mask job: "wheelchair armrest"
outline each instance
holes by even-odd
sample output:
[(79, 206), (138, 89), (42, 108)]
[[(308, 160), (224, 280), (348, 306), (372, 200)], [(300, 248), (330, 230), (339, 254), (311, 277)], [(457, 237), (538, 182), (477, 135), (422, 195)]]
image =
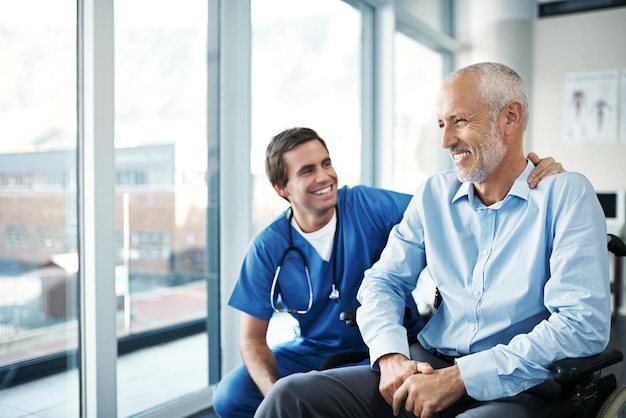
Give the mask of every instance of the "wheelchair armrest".
[(340, 315), (339, 319), (345, 322), (347, 327), (353, 327), (357, 325), (356, 320), (356, 309), (345, 311), (344, 311), (340, 313)]
[(591, 379), (594, 373), (604, 368), (617, 363), (623, 360), (623, 353), (616, 349), (607, 347), (604, 351), (598, 354), (587, 357), (579, 358), (567, 358), (556, 362), (553, 367), (554, 380), (558, 383), (562, 383), (584, 379)]
[(612, 253), (616, 255), (621, 257), (626, 256), (626, 245), (620, 238), (613, 234), (607, 233), (607, 241), (608, 250)]

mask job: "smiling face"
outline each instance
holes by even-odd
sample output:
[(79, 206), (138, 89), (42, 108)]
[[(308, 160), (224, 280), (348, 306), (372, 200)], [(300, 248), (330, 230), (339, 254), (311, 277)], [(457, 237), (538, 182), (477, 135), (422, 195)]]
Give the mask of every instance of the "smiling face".
[(289, 200), (294, 212), (294, 216), (301, 228), (307, 232), (317, 229), (329, 221), (332, 217), (334, 207), (337, 201), (337, 190), (338, 180), (337, 175), (332, 165), (328, 152), (318, 140), (312, 140), (297, 146), (283, 154), (282, 158), (287, 170), (287, 182), (284, 187), (274, 186), (279, 195)]
[(448, 150), (458, 170), (458, 177), (460, 181), (478, 183), (484, 182), (496, 169), (506, 155), (507, 147), (500, 135), (497, 121), (492, 122), (489, 115), (489, 106), (481, 101), (478, 92), (475, 77), (469, 76), (452, 80), (441, 89), (437, 102), (437, 109), (439, 125), (442, 130), (442, 146)]

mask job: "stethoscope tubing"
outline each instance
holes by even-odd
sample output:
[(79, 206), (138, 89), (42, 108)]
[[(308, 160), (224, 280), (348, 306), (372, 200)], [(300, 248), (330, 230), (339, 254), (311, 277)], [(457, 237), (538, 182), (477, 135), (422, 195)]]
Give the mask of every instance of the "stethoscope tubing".
[[(312, 282), (310, 277), (307, 260), (302, 250), (291, 243), (291, 245), (283, 252), (276, 269), (273, 279), (270, 294), (270, 300), (273, 310), (277, 312), (283, 312), (275, 306), (274, 295), (278, 286), (278, 278), (285, 259), (290, 251), (295, 251), (300, 257), (303, 263), (308, 286), (309, 296), (308, 304), (306, 310), (287, 309), (286, 312), (290, 313), (305, 314), (309, 312), (312, 306), (313, 298)], [(291, 229), (291, 223), (288, 227)], [(291, 239), (291, 230), (289, 234)]]
[[(305, 314), (309, 312), (312, 306), (313, 296), (312, 282), (310, 276), (307, 259), (304, 253), (301, 249), (294, 245), (292, 229), (293, 212), (293, 208), (289, 207), (290, 213), (288, 217), (288, 232), (289, 246), (283, 252), (279, 260), (272, 282), (270, 293), (270, 300), (273, 310), (277, 312), (284, 312), (301, 314)], [(283, 309), (277, 308), (274, 299), (277, 289), (280, 293), (278, 279), (283, 264), (290, 251), (295, 251), (301, 259), (304, 267), (309, 293), (309, 300), (306, 310), (288, 309)], [(339, 215), (337, 205), (335, 208), (336, 221), (331, 258), (333, 272), (332, 273), (332, 280), (331, 291), (329, 295), (330, 299), (338, 302), (340, 294), (337, 285), (337, 277), (336, 256), (338, 240), (339, 226)]]

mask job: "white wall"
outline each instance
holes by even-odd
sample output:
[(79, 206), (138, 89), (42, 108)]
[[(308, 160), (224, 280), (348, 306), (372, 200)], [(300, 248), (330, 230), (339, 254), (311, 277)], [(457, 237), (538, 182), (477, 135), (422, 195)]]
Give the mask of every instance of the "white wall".
[(533, 22), (535, 15), (535, 0), (456, 0), (455, 7), (455, 16), (456, 38), (467, 47), (456, 55), (456, 69), (479, 62), (491, 61), (500, 62), (509, 66), (517, 71), (528, 86), (532, 84), (533, 75), (532, 69)]
[[(600, 145), (581, 145), (563, 144), (564, 103), (563, 94), (564, 74), (569, 73), (617, 69), (626, 69), (626, 8), (615, 8), (610, 10), (575, 14), (558, 17), (536, 19), (534, 27), (533, 86), (531, 94), (532, 142), (529, 146), (541, 155), (550, 155), (562, 162), (568, 171), (578, 171), (586, 175), (597, 189), (626, 189), (626, 142)], [(624, 125), (625, 119), (618, 122)]]

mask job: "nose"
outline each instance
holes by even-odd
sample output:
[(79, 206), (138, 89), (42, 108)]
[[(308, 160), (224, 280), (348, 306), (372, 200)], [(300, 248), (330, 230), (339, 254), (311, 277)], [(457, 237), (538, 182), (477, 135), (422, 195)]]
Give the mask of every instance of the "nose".
[(332, 178), (333, 171), (332, 166), (330, 167), (323, 167), (320, 169), (316, 171), (316, 182), (321, 183), (323, 183), (327, 181)]
[(458, 141), (454, 134), (454, 132), (452, 128), (447, 125), (444, 125), (441, 129), (441, 144), (444, 149), (448, 149), (455, 145)]

